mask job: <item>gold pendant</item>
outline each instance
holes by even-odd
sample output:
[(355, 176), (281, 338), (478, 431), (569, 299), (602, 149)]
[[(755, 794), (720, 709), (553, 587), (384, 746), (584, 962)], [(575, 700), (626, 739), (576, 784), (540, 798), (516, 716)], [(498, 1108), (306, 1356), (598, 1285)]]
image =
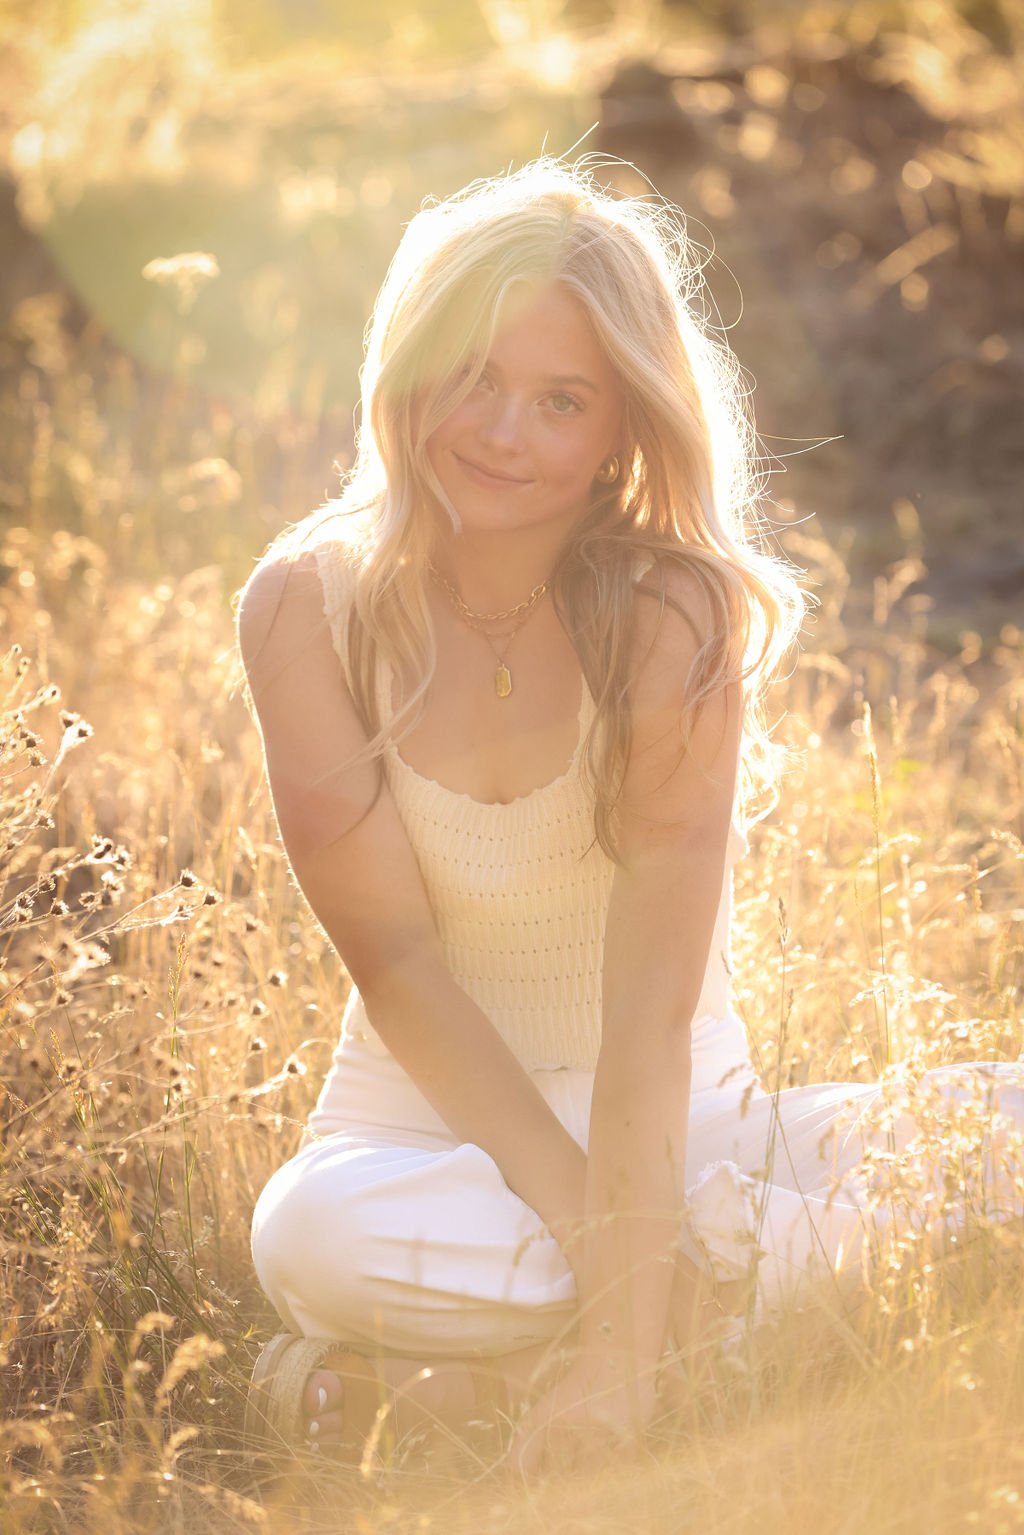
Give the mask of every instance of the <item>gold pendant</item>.
[(495, 691), (500, 698), (508, 697), (512, 690), (512, 681), (510, 672), (506, 665), (501, 664), (495, 674)]

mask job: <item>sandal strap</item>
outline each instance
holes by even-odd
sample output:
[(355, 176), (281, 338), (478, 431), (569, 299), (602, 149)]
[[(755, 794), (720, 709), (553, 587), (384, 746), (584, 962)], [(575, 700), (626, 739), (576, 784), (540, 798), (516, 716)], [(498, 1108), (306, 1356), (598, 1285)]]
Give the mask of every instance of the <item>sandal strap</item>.
[(265, 1346), (261, 1359), (272, 1353), (264, 1373), (257, 1381), (258, 1361), (250, 1391), (250, 1410), (247, 1414), (246, 1438), (250, 1438), (265, 1425), (273, 1437), (292, 1445), (304, 1437), (305, 1420), (302, 1405), (304, 1387), (309, 1375), (338, 1344), (333, 1340), (280, 1334)]

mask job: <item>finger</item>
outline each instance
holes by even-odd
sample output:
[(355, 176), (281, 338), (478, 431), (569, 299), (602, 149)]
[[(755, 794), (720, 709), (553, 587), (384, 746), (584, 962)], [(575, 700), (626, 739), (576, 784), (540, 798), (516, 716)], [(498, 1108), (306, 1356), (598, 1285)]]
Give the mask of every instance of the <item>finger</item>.
[(529, 1476), (538, 1469), (542, 1458), (543, 1450), (539, 1435), (534, 1435), (528, 1438), (519, 1438), (510, 1449), (510, 1460), (514, 1469), (522, 1476)]
[(543, 1453), (545, 1466), (550, 1473), (556, 1475), (565, 1475), (585, 1468), (594, 1456), (593, 1442), (589, 1435), (580, 1432), (578, 1428), (567, 1428), (547, 1436)]
[(582, 1465), (590, 1458), (602, 1452), (605, 1446), (596, 1441), (603, 1437), (595, 1434), (593, 1424), (571, 1419), (564, 1415), (545, 1424), (537, 1439), (539, 1446), (538, 1458), (549, 1472), (558, 1474), (571, 1471)]
[(545, 1460), (551, 1433), (550, 1423), (546, 1414), (537, 1413), (526, 1418), (519, 1425), (510, 1449), (510, 1458), (514, 1466), (524, 1475), (529, 1475), (539, 1470)]
[(524, 1419), (519, 1424), (513, 1434), (509, 1445), (508, 1458), (511, 1464), (517, 1471), (524, 1473), (529, 1469), (534, 1453), (532, 1442), (531, 1430), (528, 1420)]

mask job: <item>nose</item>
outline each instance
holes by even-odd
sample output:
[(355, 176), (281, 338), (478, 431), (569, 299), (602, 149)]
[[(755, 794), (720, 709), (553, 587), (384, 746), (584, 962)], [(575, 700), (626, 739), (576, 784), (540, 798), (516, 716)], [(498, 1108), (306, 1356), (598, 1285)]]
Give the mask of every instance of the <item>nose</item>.
[(512, 394), (495, 390), (489, 401), (489, 407), (484, 413), (479, 425), (479, 438), (491, 448), (512, 454), (522, 446), (525, 405)]

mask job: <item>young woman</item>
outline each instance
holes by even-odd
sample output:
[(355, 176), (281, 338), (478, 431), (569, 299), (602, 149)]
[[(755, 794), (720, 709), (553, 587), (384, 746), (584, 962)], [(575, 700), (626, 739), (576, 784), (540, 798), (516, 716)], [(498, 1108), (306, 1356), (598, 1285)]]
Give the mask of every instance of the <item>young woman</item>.
[[(525, 1410), (510, 1448), (521, 1469), (537, 1466), (555, 1434), (579, 1430), (583, 1455), (639, 1439), (655, 1412), (670, 1360), (697, 1344), (710, 1317), (764, 1317), (815, 1294), (841, 1299), (858, 1279), (871, 1228), (863, 1132), (878, 1086), (842, 1083), (768, 1093), (758, 1080), (729, 991), (731, 867), (747, 847), (744, 827), (770, 804), (777, 754), (764, 726), (763, 694), (799, 629), (805, 601), (790, 566), (760, 546), (753, 428), (744, 412), (737, 362), (699, 317), (700, 278), (681, 220), (657, 201), (606, 196), (586, 168), (544, 159), (422, 210), (409, 225), (381, 290), (369, 335), (357, 462), (340, 497), (283, 535), (261, 559), (240, 596), (237, 628), (282, 838), (297, 881), (353, 981), (331, 1067), (298, 1149), (261, 1191), (251, 1231), (256, 1274), (285, 1327), (256, 1362), (247, 1418), (249, 1438), (359, 1444), (383, 1393), (400, 1425), (468, 1419), (494, 1408)], [(930, 1078), (951, 1097), (1013, 1071), (980, 1064)], [(1002, 1080), (1002, 1103), (1024, 1124), (1024, 1090)]]

